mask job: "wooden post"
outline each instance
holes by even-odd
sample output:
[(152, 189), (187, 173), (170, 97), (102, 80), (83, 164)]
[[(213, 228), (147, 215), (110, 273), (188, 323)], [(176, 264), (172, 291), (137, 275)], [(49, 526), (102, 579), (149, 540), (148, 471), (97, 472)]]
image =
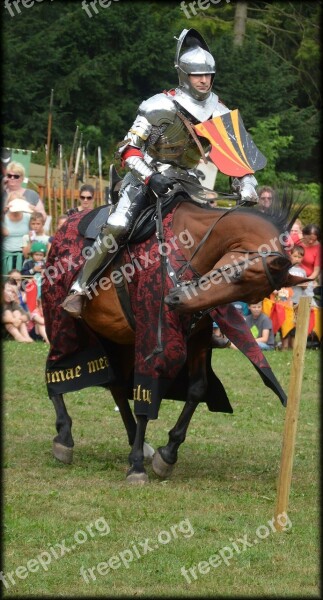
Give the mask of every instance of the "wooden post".
[(280, 470), (278, 482), (277, 499), (275, 515), (275, 527), (279, 532), (283, 529), (277, 520), (278, 516), (285, 512), (287, 515), (288, 504), (291, 482), (294, 453), (301, 392), (306, 345), (307, 341), (311, 299), (306, 297), (301, 297), (298, 307), (298, 311), (296, 325), (296, 332), (293, 351), (291, 373), (284, 427)]
[(72, 176), (74, 161), (74, 157), (77, 141), (78, 136), (79, 126), (77, 126), (76, 129), (74, 136), (72, 148), (69, 162), (68, 175), (68, 184), (69, 182), (69, 181)]
[(103, 195), (102, 176), (102, 159), (101, 148), (99, 145), (98, 150), (98, 158), (99, 178), (99, 185), (100, 201), (100, 205), (103, 205)]
[(63, 164), (63, 148), (61, 144), (59, 144), (59, 161), (60, 181), (60, 214), (61, 216), (64, 212), (64, 185)]
[[(47, 194), (50, 186), (49, 181), (49, 175), (50, 153), (51, 140), (52, 120), (52, 111), (53, 107), (54, 89), (51, 89), (50, 101), (48, 121), (47, 136), (46, 160), (45, 165), (45, 177), (44, 184)], [(49, 209), (49, 215), (51, 215), (50, 199), (48, 199)]]

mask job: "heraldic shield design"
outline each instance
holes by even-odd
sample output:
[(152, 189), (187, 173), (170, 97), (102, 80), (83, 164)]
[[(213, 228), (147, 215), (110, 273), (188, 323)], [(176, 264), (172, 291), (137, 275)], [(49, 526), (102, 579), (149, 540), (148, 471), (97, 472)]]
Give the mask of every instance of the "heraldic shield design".
[(195, 125), (194, 127), (198, 135), (208, 139), (212, 146), (209, 157), (219, 170), (224, 174), (230, 176), (241, 177), (247, 174), (251, 174), (265, 167), (267, 161), (265, 157), (259, 150), (249, 134), (246, 130), (238, 108), (222, 115)]

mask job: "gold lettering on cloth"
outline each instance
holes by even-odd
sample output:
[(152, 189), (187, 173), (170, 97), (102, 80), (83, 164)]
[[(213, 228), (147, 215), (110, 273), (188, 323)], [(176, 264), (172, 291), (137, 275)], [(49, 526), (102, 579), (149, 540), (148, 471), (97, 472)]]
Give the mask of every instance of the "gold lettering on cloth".
[(81, 376), (81, 366), (79, 365), (73, 368), (64, 369), (53, 371), (47, 371), (47, 383), (58, 383), (67, 380), (73, 379)]
[(96, 359), (87, 362), (88, 370), (90, 374), (103, 369), (107, 368), (109, 365), (108, 357), (105, 354), (104, 356), (99, 358), (100, 359)]
[(142, 388), (141, 384), (140, 384), (135, 388), (133, 388), (133, 400), (147, 402), (151, 404), (152, 389), (148, 389)]

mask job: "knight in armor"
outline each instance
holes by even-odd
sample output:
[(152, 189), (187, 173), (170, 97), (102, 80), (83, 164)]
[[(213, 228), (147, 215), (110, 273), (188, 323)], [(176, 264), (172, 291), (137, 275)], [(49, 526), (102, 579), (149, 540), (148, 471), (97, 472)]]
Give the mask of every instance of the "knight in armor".
[[(88, 258), (62, 306), (71, 316), (79, 317), (86, 297), (92, 284), (106, 263), (108, 251), (103, 240), (112, 235), (117, 243), (122, 242), (142, 210), (151, 202), (151, 198), (170, 193), (179, 180), (194, 182), (195, 186), (202, 187), (199, 181), (195, 170), (202, 156), (208, 151), (209, 141), (203, 137), (198, 139), (192, 125), (231, 112), (211, 89), (216, 71), (215, 62), (203, 37), (194, 29), (184, 29), (178, 39), (175, 60), (175, 65), (180, 83), (176, 89), (157, 94), (140, 104), (134, 123), (118, 148), (122, 166), (128, 167), (129, 171), (124, 178), (120, 189), (118, 202), (94, 243), (95, 254)], [(249, 204), (257, 203), (258, 198), (256, 191), (257, 181), (251, 173), (232, 180), (233, 191), (239, 192), (241, 201)]]

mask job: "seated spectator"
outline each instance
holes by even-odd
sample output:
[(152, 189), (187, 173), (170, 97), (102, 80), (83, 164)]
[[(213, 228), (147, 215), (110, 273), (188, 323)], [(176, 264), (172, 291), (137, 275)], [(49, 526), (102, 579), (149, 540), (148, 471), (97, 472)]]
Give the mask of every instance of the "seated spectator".
[(46, 331), (45, 326), (45, 322), (43, 314), (42, 306), (40, 297), (37, 300), (37, 304), (36, 308), (32, 311), (30, 315), (30, 319), (28, 325), (28, 329), (30, 336), (36, 339), (42, 338), (45, 343), (49, 344), (49, 342)]
[(274, 335), (273, 331), (272, 322), (270, 318), (262, 312), (262, 302), (261, 302), (248, 305), (251, 314), (246, 317), (246, 322), (257, 343), (262, 350), (274, 350)]
[(258, 194), (259, 202), (258, 206), (260, 211), (265, 213), (270, 211), (274, 198), (274, 191), (272, 187), (268, 186), (263, 186), (258, 189)]
[(22, 277), (21, 272), (15, 269), (12, 269), (8, 274), (8, 282), (11, 283), (17, 287), (17, 293), (18, 301), (21, 307), (28, 313), (29, 311), (28, 306), (26, 300), (26, 294), (24, 290), (22, 288)]
[(42, 213), (35, 212), (30, 216), (29, 226), (30, 232), (23, 236), (22, 244), (22, 248), (23, 254), (25, 259), (28, 258), (30, 252), (31, 244), (36, 241), (41, 243), (47, 246), (49, 241), (49, 237), (44, 231), (45, 220)]
[(321, 257), (322, 247), (320, 242), (321, 240), (321, 230), (316, 224), (307, 224), (302, 231), (302, 239), (297, 243), (304, 248), (304, 256), (300, 266), (306, 271), (306, 276), (313, 280), (318, 280), (321, 269)]
[(2, 262), (2, 274), (6, 275), (10, 270), (14, 269), (21, 270), (23, 262), (22, 241), (23, 236), (29, 232), (29, 225), (30, 215), (33, 211), (27, 201), (23, 199), (14, 198), (10, 200), (7, 206), (7, 210), (3, 217), (2, 226), (3, 243)]
[[(262, 312), (262, 302), (247, 305), (249, 312), (244, 318), (256, 341), (262, 350), (274, 350), (274, 337), (272, 321), (266, 314)], [(230, 348), (237, 350), (238, 348), (231, 341)], [(233, 304), (244, 304), (246, 303), (239, 302)], [(243, 316), (242, 307), (240, 311)]]
[(33, 242), (31, 247), (30, 254), (31, 258), (25, 261), (22, 268), (21, 272), (22, 276), (33, 276), (37, 283), (38, 289), (38, 297), (41, 297), (41, 280), (42, 276), (45, 266), (46, 246), (40, 242)]
[(38, 193), (30, 189), (25, 188), (22, 186), (25, 176), (25, 168), (21, 163), (12, 161), (8, 164), (5, 177), (4, 194), (3, 198), (5, 205), (8, 203), (8, 197), (12, 191), (18, 195), (18, 197), (23, 199), (33, 206), (35, 211), (42, 213), (45, 220), (47, 215), (42, 201), (40, 198)]
[(29, 316), (27, 312), (23, 310), (18, 301), (17, 291), (17, 287), (7, 282), (4, 285), (3, 296), (2, 322), (6, 330), (13, 338), (15, 340), (20, 342), (29, 343), (33, 342), (33, 339), (29, 336), (27, 328), (27, 323), (29, 319)]

